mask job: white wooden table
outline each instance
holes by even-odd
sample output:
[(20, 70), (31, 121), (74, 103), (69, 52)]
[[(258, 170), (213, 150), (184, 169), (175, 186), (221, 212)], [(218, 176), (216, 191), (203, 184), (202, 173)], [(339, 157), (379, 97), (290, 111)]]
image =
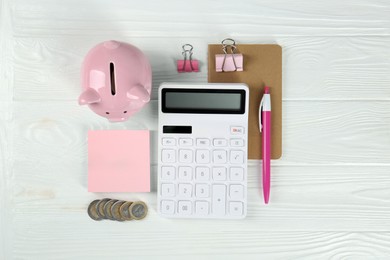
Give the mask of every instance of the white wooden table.
[[(199, 0), (195, 2), (178, 1), (28, 0), (0, 0), (0, 259), (268, 259), (390, 259), (390, 2), (386, 0), (304, 1), (273, 0), (221, 1)], [(220, 221), (172, 220), (159, 217), (156, 213), (156, 152), (152, 151), (152, 192), (136, 194), (95, 194), (87, 192), (86, 132), (90, 129), (150, 129), (155, 148), (157, 120), (156, 90), (161, 82), (207, 82), (207, 43), (218, 43), (225, 37), (232, 37), (240, 43), (277, 43), (283, 46), (283, 159), (273, 162), (271, 205), (265, 206), (262, 202), (258, 180), (260, 162), (251, 160), (249, 168), (249, 216), (243, 221)], [(80, 66), (86, 52), (97, 43), (109, 39), (130, 42), (143, 50), (151, 61), (153, 70), (153, 100), (148, 107), (125, 123), (112, 124), (77, 104), (80, 87)], [(143, 221), (123, 223), (108, 221), (96, 222), (87, 217), (86, 208), (90, 201), (105, 197), (146, 201), (151, 209), (148, 217)], [(194, 58), (201, 60), (201, 73), (177, 74), (174, 64), (185, 42), (194, 45)]]

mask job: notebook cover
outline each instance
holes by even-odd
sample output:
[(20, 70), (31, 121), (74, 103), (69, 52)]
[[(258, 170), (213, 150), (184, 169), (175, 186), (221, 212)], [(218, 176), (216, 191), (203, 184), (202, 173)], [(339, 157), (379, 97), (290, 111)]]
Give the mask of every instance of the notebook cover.
[(262, 153), (261, 149), (262, 145), (261, 134), (259, 130), (259, 120), (258, 118), (260, 102), (263, 94), (265, 85), (270, 86), (272, 112), (271, 139), (272, 139), (271, 156), (272, 159), (279, 159), (282, 154), (282, 50), (281, 46), (274, 44), (238, 44), (236, 53), (243, 53), (243, 71), (237, 72), (216, 72), (215, 54), (223, 54), (222, 48), (221, 44), (210, 44), (208, 47), (208, 82), (213, 83), (245, 83), (249, 86), (250, 92), (248, 138), (248, 159), (262, 159)]
[(149, 130), (94, 130), (88, 132), (88, 192), (150, 192), (150, 155)]

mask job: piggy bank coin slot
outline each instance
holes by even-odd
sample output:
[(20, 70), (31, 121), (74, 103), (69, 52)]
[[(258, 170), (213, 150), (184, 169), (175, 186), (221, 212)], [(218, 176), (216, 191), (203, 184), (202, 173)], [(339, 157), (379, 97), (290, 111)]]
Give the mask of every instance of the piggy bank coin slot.
[(115, 70), (114, 65), (111, 61), (110, 66), (110, 76), (111, 90), (111, 94), (114, 95), (116, 94), (115, 79)]

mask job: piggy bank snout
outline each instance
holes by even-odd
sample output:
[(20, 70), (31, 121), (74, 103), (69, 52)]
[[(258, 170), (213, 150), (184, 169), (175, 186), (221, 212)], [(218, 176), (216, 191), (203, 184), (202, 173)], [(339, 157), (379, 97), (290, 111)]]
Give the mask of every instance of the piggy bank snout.
[(120, 118), (109, 118), (107, 119), (111, 122), (122, 122), (126, 120), (128, 118), (122, 118), (124, 117)]

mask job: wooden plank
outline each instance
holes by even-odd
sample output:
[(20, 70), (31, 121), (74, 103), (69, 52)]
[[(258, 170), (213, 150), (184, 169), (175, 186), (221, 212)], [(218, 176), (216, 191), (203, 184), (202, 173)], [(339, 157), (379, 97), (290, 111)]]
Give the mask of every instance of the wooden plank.
[[(272, 40), (257, 38), (254, 35), (236, 39), (243, 43), (264, 42), (275, 42), (283, 46), (283, 78), (284, 82), (283, 91), (283, 99), (288, 100), (351, 100), (355, 99), (364, 100), (390, 100), (390, 64), (389, 60), (390, 54), (390, 37), (279, 37)], [(16, 100), (76, 100), (81, 93), (80, 78), (80, 70), (83, 59), (89, 49), (99, 42), (107, 40), (107, 36), (103, 34), (95, 37), (52, 36), (44, 38), (15, 38), (14, 43), (15, 78), (14, 95)], [(157, 99), (157, 88), (163, 82), (207, 82), (207, 44), (211, 42), (218, 42), (222, 39), (193, 38), (162, 39), (158, 41), (147, 37), (138, 38), (121, 36), (119, 40), (130, 42), (142, 49), (148, 57), (151, 63), (153, 72), (153, 89), (152, 98)], [(175, 61), (181, 57), (181, 45), (188, 42), (194, 45), (194, 58), (201, 61), (201, 73), (176, 73)]]
[(157, 259), (184, 259), (235, 259), (239, 258), (250, 259), (384, 259), (390, 258), (390, 232), (366, 233), (350, 232), (265, 232), (251, 233), (208, 230), (208, 231), (194, 229), (202, 225), (199, 221), (194, 225), (188, 222), (182, 230), (173, 230), (160, 232), (155, 226), (150, 226), (150, 222), (136, 223), (84, 223), (75, 230), (59, 220), (50, 230), (46, 229), (33, 231), (31, 225), (23, 225), (17, 235), (20, 239), (15, 245), (14, 250), (15, 259), (109, 259), (114, 257), (120, 259)]
[[(180, 221), (167, 220), (157, 215), (156, 195), (157, 185), (157, 166), (152, 166), (151, 171), (151, 193), (87, 193), (87, 168), (86, 163), (69, 162), (65, 159), (48, 162), (19, 162), (13, 166), (13, 180), (12, 185), (13, 205), (13, 226), (23, 229), (30, 225), (28, 230), (32, 232), (48, 232), (60, 221), (70, 229), (76, 223), (83, 223), (87, 224), (89, 220), (86, 211), (88, 203), (95, 199), (107, 197), (125, 200), (143, 200), (149, 205), (149, 211), (148, 224), (163, 232), (185, 228), (189, 225), (196, 225), (196, 230), (207, 232), (211, 230), (241, 233), (239, 232), (289, 231), (390, 231), (390, 192), (388, 188), (390, 184), (390, 166), (273, 166), (272, 174), (271, 204), (266, 206), (263, 202), (259, 177), (261, 171), (259, 165), (252, 164), (249, 168), (248, 181), (248, 215), (245, 221), (216, 221), (212, 220), (204, 221)], [(117, 226), (119, 233), (122, 226)]]
[[(346, 101), (284, 101), (283, 106), (283, 157), (273, 163), (276, 165), (343, 165), (348, 164), (375, 165), (390, 165), (390, 142), (389, 133), (390, 117), (389, 110), (390, 103), (386, 101)], [(19, 152), (14, 154), (14, 162), (25, 161), (49, 161), (63, 160), (81, 162), (85, 161), (86, 155), (86, 134), (88, 129), (150, 129), (152, 133), (152, 142), (156, 142), (157, 116), (157, 102), (153, 101), (146, 107), (128, 121), (124, 123), (110, 124), (106, 119), (96, 115), (86, 107), (79, 107), (75, 101), (48, 101), (44, 102), (18, 102), (14, 104), (14, 118), (12, 132), (14, 136), (14, 149)], [(156, 158), (152, 156), (152, 163), (156, 163)]]
[(0, 0), (0, 30), (1, 34), (0, 41), (0, 210), (0, 259), (11, 259), (12, 232), (10, 222), (10, 191), (9, 187), (10, 179), (10, 171), (9, 171), (11, 151), (11, 145), (9, 131), (10, 126), (8, 123), (11, 116), (12, 108), (11, 109), (12, 91), (12, 86), (11, 82), (12, 74), (12, 67), (10, 59), (12, 53), (9, 48), (12, 41), (10, 28), (9, 13), (9, 6), (7, 2), (3, 0)]
[(230, 35), (235, 37), (252, 35), (259, 36), (269, 35), (280, 36), (302, 36), (373, 35), (389, 35), (390, 31), (388, 14), (390, 10), (388, 3), (382, 0), (375, 0), (343, 1), (331, 0), (320, 2), (310, 2), (303, 0), (299, 0), (292, 2), (280, 0), (269, 2), (252, 0), (238, 3), (233, 1), (226, 1), (222, 4), (205, 0), (197, 1), (196, 6), (187, 7), (179, 0), (164, 2), (159, 1), (131, 3), (124, 1), (107, 2), (102, 0), (98, 1), (89, 0), (81, 2), (74, 0), (65, 2), (41, 0), (32, 2), (27, 0), (18, 0), (13, 5), (13, 27), (15, 35), (27, 37), (36, 36), (61, 35), (89, 36), (96, 35), (120, 35), (136, 37), (152, 37), (164, 38), (187, 37), (210, 37), (210, 35)]

